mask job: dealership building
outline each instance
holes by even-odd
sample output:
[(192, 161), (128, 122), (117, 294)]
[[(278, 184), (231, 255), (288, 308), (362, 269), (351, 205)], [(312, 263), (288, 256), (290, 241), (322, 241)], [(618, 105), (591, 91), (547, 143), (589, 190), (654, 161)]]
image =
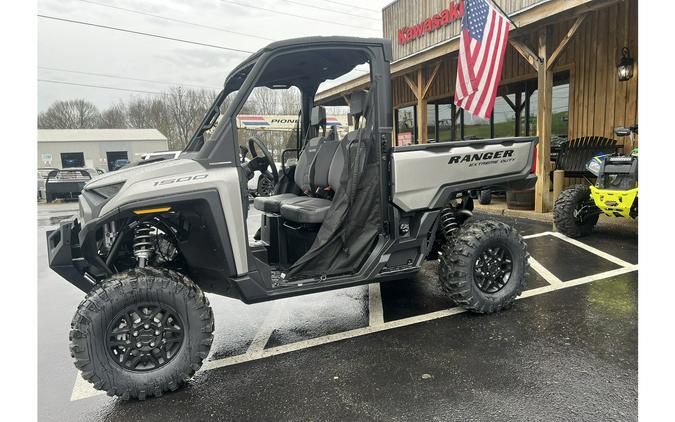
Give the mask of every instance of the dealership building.
[(155, 129), (38, 129), (38, 168), (44, 167), (65, 168), (78, 167), (99, 168), (109, 172), (117, 160), (137, 161), (143, 153), (166, 151), (168, 147), (167, 138)]
[[(391, 66), (394, 117), (393, 140), (396, 147), (413, 143), (448, 142), (469, 139), (533, 135), (539, 137), (537, 164), (538, 179), (535, 198), (535, 209), (541, 213), (550, 210), (553, 199), (550, 155), (551, 142), (561, 138), (574, 139), (593, 136), (611, 138), (615, 127), (637, 124), (638, 10), (637, 0), (493, 0), (512, 21), (493, 112), (490, 119), (482, 119), (453, 105), (461, 27), (464, 6), (462, 0), (396, 0), (382, 10), (383, 36), (391, 40), (393, 55)], [(370, 83), (369, 74), (319, 92), (316, 103), (326, 105), (345, 105), (350, 92), (367, 89)], [(618, 145), (630, 151), (629, 138), (617, 138)], [(564, 184), (581, 183), (584, 179), (565, 177)]]

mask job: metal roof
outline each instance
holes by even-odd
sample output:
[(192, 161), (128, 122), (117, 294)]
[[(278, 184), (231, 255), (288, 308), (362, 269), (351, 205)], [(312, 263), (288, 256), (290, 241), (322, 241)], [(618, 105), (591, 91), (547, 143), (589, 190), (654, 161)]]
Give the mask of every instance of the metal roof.
[(156, 129), (38, 129), (38, 142), (93, 142), (116, 141), (167, 141), (167, 138)]

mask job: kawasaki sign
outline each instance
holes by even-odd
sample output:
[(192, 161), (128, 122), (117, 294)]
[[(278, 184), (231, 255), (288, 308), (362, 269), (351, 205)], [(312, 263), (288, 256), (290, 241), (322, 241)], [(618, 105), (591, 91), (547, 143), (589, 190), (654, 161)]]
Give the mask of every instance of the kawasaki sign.
[(432, 16), (425, 19), (413, 26), (400, 28), (398, 31), (398, 44), (403, 45), (427, 33), (434, 31), (451, 23), (459, 19), (463, 16), (464, 7), (463, 0), (456, 1), (458, 2), (450, 1), (448, 8), (447, 8)]

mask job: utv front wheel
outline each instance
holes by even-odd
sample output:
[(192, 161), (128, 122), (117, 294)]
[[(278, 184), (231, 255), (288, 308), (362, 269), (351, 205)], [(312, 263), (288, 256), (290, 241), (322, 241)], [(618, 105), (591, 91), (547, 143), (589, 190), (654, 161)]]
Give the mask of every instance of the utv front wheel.
[(115, 276), (105, 281), (92, 290), (79, 306), (71, 323), (70, 340), (71, 354), (84, 379), (92, 383), (95, 388), (126, 399), (135, 398), (142, 400), (150, 395), (158, 397), (167, 391), (176, 389), (191, 378), (208, 355), (213, 338), (213, 316), (208, 300), (196, 284), (180, 274), (169, 270), (144, 268), (132, 270)]
[(525, 242), (515, 229), (501, 222), (490, 220), (483, 220), (463, 225), (442, 248), (440, 259), (439, 279), (443, 288), (458, 305), (468, 310), (479, 313), (492, 313), (508, 308), (525, 288), (529, 254)]
[(579, 184), (570, 187), (561, 192), (560, 196), (556, 200), (553, 212), (553, 218), (555, 226), (559, 232), (569, 237), (575, 238), (590, 234), (598, 221), (600, 210), (596, 207), (591, 195), (589, 186)]

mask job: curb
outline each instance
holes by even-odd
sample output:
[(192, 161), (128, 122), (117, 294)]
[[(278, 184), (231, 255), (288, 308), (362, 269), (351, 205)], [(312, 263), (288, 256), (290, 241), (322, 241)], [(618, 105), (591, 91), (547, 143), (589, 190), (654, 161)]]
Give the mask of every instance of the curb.
[(534, 211), (522, 210), (513, 210), (505, 208), (498, 208), (483, 206), (476, 204), (474, 210), (476, 212), (494, 215), (499, 215), (503, 216), (523, 218), (527, 219), (540, 221), (545, 222), (552, 223), (552, 212), (544, 213), (535, 213)]

